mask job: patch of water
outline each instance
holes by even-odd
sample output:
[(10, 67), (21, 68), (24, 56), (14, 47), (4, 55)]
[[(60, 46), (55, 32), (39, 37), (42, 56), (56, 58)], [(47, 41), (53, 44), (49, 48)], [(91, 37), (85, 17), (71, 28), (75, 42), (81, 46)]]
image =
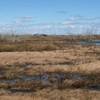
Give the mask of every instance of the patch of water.
[(90, 85), (86, 88), (92, 90), (100, 91), (100, 84), (92, 84), (94, 85)]
[(19, 77), (15, 79), (9, 80), (5, 80), (7, 79), (0, 80), (0, 84), (1, 82), (6, 83), (15, 83), (19, 81), (24, 81), (22, 82), (27, 81), (40, 81), (44, 83), (50, 83), (50, 80), (55, 79), (56, 81), (68, 79), (79, 80), (84, 80), (87, 78), (85, 77), (84, 77), (77, 73), (43, 73), (45, 74), (31, 76), (26, 75), (22, 75)]
[(96, 40), (94, 41), (80, 41), (80, 44), (83, 45), (93, 45), (100, 46), (100, 40)]

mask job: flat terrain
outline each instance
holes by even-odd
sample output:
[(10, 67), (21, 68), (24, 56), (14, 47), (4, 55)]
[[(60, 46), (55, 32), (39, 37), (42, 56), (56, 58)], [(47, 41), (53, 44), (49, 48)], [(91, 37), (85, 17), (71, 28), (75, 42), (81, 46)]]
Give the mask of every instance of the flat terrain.
[[(83, 46), (79, 44), (77, 44), (78, 42), (74, 40), (74, 43), (67, 39), (67, 45), (64, 45), (59, 44), (59, 40), (57, 43), (52, 43), (50, 42), (52, 38), (48, 41), (48, 49), (39, 49), (39, 47), (37, 51), (32, 49), (32, 50), (28, 49), (28, 51), (23, 48), (19, 50), (17, 49), (12, 49), (15, 51), (11, 52), (9, 48), (8, 52), (6, 47), (6, 49), (2, 48), (3, 51), (0, 52), (0, 100), (52, 100), (99, 100), (100, 98), (100, 50), (100, 46), (93, 45), (89, 46)], [(51, 44), (53, 44), (53, 48), (55, 49), (49, 49), (52, 48)], [(7, 43), (3, 43), (6, 45), (8, 43), (9, 45), (8, 41)], [(66, 39), (63, 38), (61, 41)], [(54, 47), (57, 46), (56, 50)], [(31, 42), (32, 44), (32, 38), (31, 40), (30, 38)], [(61, 43), (63, 44), (64, 43), (65, 44), (65, 42)], [(45, 42), (43, 45), (46, 44)], [(1, 45), (3, 41), (2, 40)]]

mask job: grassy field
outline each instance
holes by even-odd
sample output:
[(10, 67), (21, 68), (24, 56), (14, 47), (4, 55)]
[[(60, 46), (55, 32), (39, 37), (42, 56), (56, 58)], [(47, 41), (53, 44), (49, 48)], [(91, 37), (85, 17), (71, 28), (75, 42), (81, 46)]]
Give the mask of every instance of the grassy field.
[(98, 35), (88, 36), (90, 35), (85, 36), (81, 36), (79, 35), (75, 36), (71, 35), (65, 36), (57, 36), (41, 35), (36, 35), (38, 36), (34, 35), (33, 36), (31, 35), (20, 35), (22, 36), (16, 35), (8, 35), (2, 36), (1, 34), (0, 39), (0, 52), (13, 52), (20, 51), (18, 52), (29, 51), (45, 51), (58, 50), (63, 49), (63, 50), (67, 47), (65, 46), (69, 47), (74, 45), (78, 45), (79, 43), (79, 41), (84, 41), (99, 40), (100, 38), (100, 36)]
[(79, 41), (84, 40), (84, 41), (99, 40), (99, 36), (46, 36), (17, 36), (15, 39), (15, 35), (14, 37), (2, 37), (0, 41), (0, 94), (0, 100), (13, 100), (11, 99), (18, 100), (99, 100), (100, 98), (100, 50), (100, 46), (92, 45), (84, 46), (80, 44), (79, 45)]

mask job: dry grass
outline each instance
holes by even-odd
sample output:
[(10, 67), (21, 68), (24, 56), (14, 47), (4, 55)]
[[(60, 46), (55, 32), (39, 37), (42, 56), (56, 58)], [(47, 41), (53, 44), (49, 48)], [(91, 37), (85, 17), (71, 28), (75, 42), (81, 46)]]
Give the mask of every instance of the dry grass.
[(48, 36), (44, 35), (36, 36), (28, 35), (24, 36), (26, 35), (19, 36), (13, 35), (9, 36), (11, 35), (6, 35), (4, 36), (0, 36), (0, 52), (5, 52), (3, 51), (8, 52), (25, 51), (45, 51), (60, 50), (65, 49), (65, 47), (70, 47), (70, 45), (74, 45), (78, 44), (79, 41), (87, 41), (96, 40), (100, 39), (100, 36), (98, 35), (93, 35), (79, 36), (81, 35), (77, 36), (72, 35), (70, 36), (71, 35), (65, 36)]
[(10, 52), (15, 51), (13, 52), (18, 51), (50, 51), (54, 50), (63, 49), (65, 45), (71, 43), (71, 38), (68, 42), (67, 39), (68, 41), (67, 37), (68, 39), (67, 35), (66, 38), (62, 36), (25, 36), (27, 37), (23, 36), (17, 36), (19, 37), (14, 36), (16, 37), (12, 36), (7, 36), (3, 37), (3, 38), (4, 39), (0, 38), (0, 52), (5, 52), (3, 51), (8, 52)]
[(34, 94), (34, 93), (31, 95), (4, 95), (0, 96), (0, 100), (99, 100), (100, 98), (100, 92), (96, 91), (81, 90), (80, 89), (74, 90), (71, 89), (63, 90), (60, 91), (56, 89), (55, 90), (45, 89), (43, 90), (42, 90)]
[[(49, 51), (47, 52), (48, 51), (40, 52), (1, 52), (0, 55), (0, 65), (4, 65), (2, 66), (8, 65), (12, 65), (16, 64), (23, 65), (31, 64), (33, 66), (32, 68), (33, 70), (38, 69), (39, 71), (39, 68), (44, 70), (47, 71), (60, 70), (71, 71), (86, 72), (88, 73), (90, 71), (99, 71), (99, 64), (100, 66), (99, 58), (100, 60), (99, 52), (100, 48), (98, 47), (92, 48), (94, 47), (84, 47), (84, 48), (80, 46), (77, 46), (73, 48), (67, 48), (64, 50)], [(36, 66), (38, 67), (33, 67)], [(95, 53), (96, 52), (98, 53)]]
[[(4, 80), (8, 80), (20, 79), (20, 77), (24, 75), (29, 76), (42, 75), (47, 74), (51, 77), (48, 80), (52, 81), (54, 85), (56, 84), (56, 87), (49, 85), (51, 86), (45, 86), (40, 82), (42, 81), (24, 81), (20, 80), (17, 82), (13, 84), (14, 83), (0, 83), (0, 100), (51, 100), (99, 100), (100, 98), (100, 90), (96, 90), (86, 89), (85, 87), (89, 85), (98, 84), (100, 84), (100, 77), (99, 79), (100, 73), (100, 47), (98, 46), (87, 46), (75, 45), (69, 46), (67, 43), (67, 47), (63, 45), (63, 49), (59, 49), (62, 47), (62, 43), (60, 44), (59, 45), (59, 41), (63, 39), (66, 42), (66, 38), (58, 37), (43, 37), (45, 36), (36, 38), (31, 37), (23, 39), (20, 41), (17, 40), (12, 42), (7, 40), (8, 42), (4, 43), (5, 42), (6, 41), (0, 42), (5, 44), (1, 46), (0, 45), (0, 50), (5, 51), (18, 51), (16, 52), (0, 52), (0, 81)], [(60, 74), (64, 73), (66, 74), (70, 73), (70, 78), (67, 78), (62, 81), (60, 85), (54, 82), (58, 81), (57, 82), (60, 80), (52, 76), (52, 73)], [(88, 77), (88, 80), (83, 80), (73, 79), (75, 73), (83, 76)], [(9, 90), (10, 89), (15, 89), (24, 90), (21, 92), (17, 92), (13, 93), (13, 92), (8, 93), (7, 90)], [(25, 88), (27, 91), (27, 89), (32, 90), (32, 91), (28, 93), (24, 93)], [(41, 45), (40, 41), (44, 42), (43, 46), (39, 46)], [(2, 93), (1, 89), (5, 90), (6, 92)], [(45, 41), (41, 41), (46, 40), (46, 43), (50, 43), (49, 44), (45, 44)], [(16, 43), (20, 43), (21, 42), (20, 46)], [(67, 40), (69, 39), (69, 42), (71, 39), (67, 38)], [(17, 52), (19, 51), (25, 51), (23, 52)], [(38, 43), (37, 42), (37, 40), (40, 40)], [(35, 45), (32, 44), (34, 41)], [(58, 42), (53, 40), (58, 40)], [(73, 38), (74, 41), (76, 39), (74, 38)], [(11, 42), (11, 45), (8, 44)], [(26, 41), (28, 42), (26, 45)], [(86, 37), (83, 38), (86, 39)]]

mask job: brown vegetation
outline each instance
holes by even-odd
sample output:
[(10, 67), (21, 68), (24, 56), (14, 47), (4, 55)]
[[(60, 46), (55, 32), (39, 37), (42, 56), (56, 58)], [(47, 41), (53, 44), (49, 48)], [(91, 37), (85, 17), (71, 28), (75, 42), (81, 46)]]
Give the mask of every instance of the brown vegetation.
[[(100, 46), (85, 46), (79, 45), (77, 41), (83, 40), (87, 38), (86, 37), (82, 38), (81, 36), (76, 37), (69, 38), (70, 36), (69, 37), (59, 36), (32, 36), (34, 37), (17, 38), (20, 40), (12, 40), (14, 41), (7, 39), (5, 42), (4, 40), (0, 41), (0, 50), (3, 52), (0, 52), (0, 100), (13, 100), (11, 99), (18, 100), (68, 100), (99, 100), (100, 96), (100, 77), (99, 79), (100, 73)], [(23, 51), (24, 52), (19, 52), (19, 51)], [(99, 37), (95, 37), (96, 39)], [(70, 41), (73, 40), (72, 42)], [(11, 52), (6, 52), (9, 51)]]

